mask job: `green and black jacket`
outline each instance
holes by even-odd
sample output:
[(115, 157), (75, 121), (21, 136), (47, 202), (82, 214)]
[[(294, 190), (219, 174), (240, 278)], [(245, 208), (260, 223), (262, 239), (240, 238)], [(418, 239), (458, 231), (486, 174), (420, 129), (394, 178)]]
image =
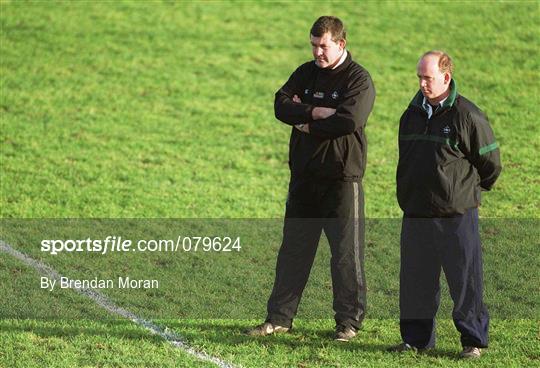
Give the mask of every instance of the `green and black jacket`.
[(399, 136), (399, 161), (397, 171), (397, 195), (399, 204), (406, 216), (419, 217), (447, 217), (463, 214), (467, 209), (479, 206), (481, 198), (480, 190), (490, 190), (501, 172), (500, 152), (492, 130), (486, 117), (473, 103), (458, 94), (455, 82), (451, 80), (450, 94), (444, 103), (430, 118), (422, 107), (423, 95), (419, 90), (400, 119)]

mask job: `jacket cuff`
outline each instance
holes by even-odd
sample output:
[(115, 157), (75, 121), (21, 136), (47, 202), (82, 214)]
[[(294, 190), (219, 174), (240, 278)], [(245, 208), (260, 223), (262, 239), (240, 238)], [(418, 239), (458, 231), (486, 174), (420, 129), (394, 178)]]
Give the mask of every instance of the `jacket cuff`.
[(306, 123), (308, 123), (313, 121), (312, 112), (314, 108), (314, 106), (310, 104), (309, 104), (305, 110), (305, 119)]

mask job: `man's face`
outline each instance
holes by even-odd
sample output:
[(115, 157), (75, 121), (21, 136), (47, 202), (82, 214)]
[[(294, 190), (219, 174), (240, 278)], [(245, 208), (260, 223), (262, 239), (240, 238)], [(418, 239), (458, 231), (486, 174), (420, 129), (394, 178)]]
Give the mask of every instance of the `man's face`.
[(444, 94), (448, 90), (451, 77), (450, 73), (443, 73), (439, 70), (438, 63), (439, 58), (435, 55), (427, 55), (420, 60), (417, 66), (417, 73), (419, 80), (419, 86), (422, 93), (430, 102), (437, 103), (445, 97)]
[(330, 32), (326, 32), (322, 37), (317, 37), (310, 35), (311, 42), (313, 55), (315, 59), (316, 65), (322, 68), (331, 68), (337, 64), (339, 60), (342, 55), (345, 44), (345, 40), (341, 40), (337, 42), (333, 42)]

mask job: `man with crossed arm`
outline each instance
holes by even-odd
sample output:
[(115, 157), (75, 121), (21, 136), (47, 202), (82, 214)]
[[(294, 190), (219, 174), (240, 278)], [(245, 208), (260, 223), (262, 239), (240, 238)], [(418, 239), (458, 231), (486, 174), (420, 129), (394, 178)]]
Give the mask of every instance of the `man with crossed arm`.
[(331, 250), (331, 269), (336, 329), (334, 338), (339, 341), (347, 341), (355, 336), (362, 323), (366, 309), (366, 288), (364, 272), (364, 205), (361, 181), (365, 171), (367, 144), (364, 129), (375, 100), (375, 90), (369, 73), (361, 66), (352, 60), (352, 56), (346, 49), (346, 32), (340, 19), (330, 16), (322, 16), (314, 23), (310, 32), (310, 37), (314, 59), (298, 67), (275, 96), (275, 116), (282, 122), (292, 126), (290, 141), (289, 163), (291, 172), (282, 241), (278, 256), (273, 290), (267, 304), (267, 317), (265, 322), (248, 332), (253, 336), (265, 336), (270, 334), (289, 331), (296, 312), (312, 266), (321, 234), (323, 229), (329, 241)]

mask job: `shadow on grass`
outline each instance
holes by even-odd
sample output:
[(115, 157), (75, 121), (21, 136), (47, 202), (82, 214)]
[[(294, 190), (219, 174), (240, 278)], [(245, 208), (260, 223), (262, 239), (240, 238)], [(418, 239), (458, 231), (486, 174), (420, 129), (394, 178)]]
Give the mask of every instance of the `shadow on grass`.
[[(196, 345), (202, 339), (207, 342), (218, 345), (240, 346), (253, 344), (282, 346), (292, 350), (296, 348), (306, 347), (318, 349), (322, 346), (345, 352), (382, 353), (398, 357), (398, 353), (391, 353), (386, 350), (393, 342), (385, 343), (377, 342), (371, 337), (366, 336), (367, 332), (361, 330), (356, 338), (348, 343), (333, 341), (333, 330), (332, 326), (311, 327), (303, 326), (295, 328), (289, 333), (275, 335), (264, 337), (253, 337), (246, 334), (247, 330), (255, 325), (244, 320), (240, 321), (230, 320), (226, 322), (220, 321), (196, 320), (162, 320), (155, 323), (165, 330), (166, 326), (188, 343)], [(127, 320), (113, 319), (96, 321), (86, 320), (79, 320), (50, 319), (46, 320), (0, 320), (0, 332), (5, 333), (31, 333), (44, 338), (59, 338), (70, 339), (80, 337), (99, 336), (144, 341), (161, 345), (165, 341), (162, 337), (155, 335)], [(458, 360), (458, 351), (435, 349), (422, 354), (408, 353), (401, 354), (404, 357), (414, 355), (435, 358)]]
[(272, 345), (285, 347), (292, 350), (296, 348), (306, 347), (318, 349), (322, 346), (345, 352), (383, 354), (390, 356), (407, 358), (413, 356), (437, 359), (442, 358), (454, 361), (459, 361), (458, 351), (436, 348), (424, 353), (393, 353), (386, 350), (397, 341), (390, 341), (386, 344), (366, 335), (370, 332), (360, 330), (359, 335), (348, 343), (333, 341), (333, 327), (330, 322), (328, 326), (314, 327), (303, 326), (292, 329), (291, 332), (264, 337), (253, 337), (246, 334), (249, 329), (253, 327), (258, 323), (251, 324), (245, 320), (237, 321), (220, 322), (203, 320), (197, 321), (187, 321), (169, 320), (164, 324), (185, 338), (187, 342), (195, 344), (202, 339), (206, 342), (222, 345), (237, 346), (256, 344), (260, 344), (268, 347)]
[(87, 320), (82, 320), (49, 319), (45, 320), (0, 320), (0, 331), (3, 333), (31, 333), (44, 338), (56, 337), (57, 338), (73, 338), (83, 336), (92, 336), (113, 337), (123, 339), (145, 340), (149, 342), (162, 343), (164, 340), (157, 335), (153, 335), (146, 330), (138, 326), (127, 320), (100, 320), (99, 322)]
[(320, 348), (322, 343), (337, 349), (345, 351), (354, 351), (385, 352), (388, 345), (375, 342), (368, 342), (367, 339), (362, 339), (362, 331), (357, 338), (348, 343), (333, 341), (333, 329), (317, 329), (302, 327), (295, 328), (289, 333), (280, 334), (264, 337), (253, 337), (247, 335), (247, 331), (256, 324), (248, 324), (244, 321), (234, 322), (227, 324), (223, 324), (201, 320), (202, 321), (187, 321), (183, 323), (180, 321), (168, 321), (166, 325), (184, 337), (190, 342), (196, 342), (202, 338), (206, 341), (218, 344), (224, 344), (232, 346), (239, 345), (246, 345), (254, 343), (258, 343), (266, 345), (279, 345), (293, 349), (299, 347), (307, 347)]

